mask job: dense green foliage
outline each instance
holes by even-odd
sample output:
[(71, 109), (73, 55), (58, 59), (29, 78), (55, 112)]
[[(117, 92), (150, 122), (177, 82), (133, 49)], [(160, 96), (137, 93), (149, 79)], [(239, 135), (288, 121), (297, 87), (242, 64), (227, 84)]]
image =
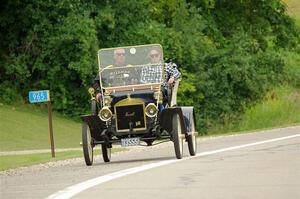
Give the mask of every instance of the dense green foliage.
[(213, 121), (225, 122), (231, 117), (244, 110), (245, 105), (261, 99), (269, 88), (284, 81), (294, 81), (296, 77), (288, 77), (294, 73), (286, 69), (286, 61), (283, 52), (290, 50), (297, 54), (299, 50), (299, 31), (292, 20), (285, 13), (285, 7), (280, 0), (205, 0), (201, 1), (183, 0), (145, 0), (135, 1), (121, 0), (99, 1), (77, 0), (51, 0), (47, 1), (39, 0), (9, 1), (2, 2), (0, 21), (1, 30), (0, 53), (0, 84), (0, 99), (6, 103), (27, 98), (27, 91), (37, 89), (50, 89), (54, 109), (69, 115), (77, 116), (87, 111), (88, 107), (88, 96), (85, 90), (92, 82), (97, 70), (97, 59), (96, 52), (99, 48), (152, 43), (161, 43), (164, 48), (166, 61), (175, 61), (179, 66), (183, 76), (180, 88), (179, 101), (182, 105), (194, 105), (197, 113), (198, 125), (204, 133)]

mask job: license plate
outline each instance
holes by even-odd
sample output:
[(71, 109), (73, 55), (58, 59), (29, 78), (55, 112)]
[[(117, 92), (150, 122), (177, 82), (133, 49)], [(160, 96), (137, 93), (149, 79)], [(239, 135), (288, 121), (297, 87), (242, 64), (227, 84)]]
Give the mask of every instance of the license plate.
[(140, 144), (140, 138), (128, 138), (124, 139), (121, 139), (121, 146), (124, 147), (131, 146), (135, 146)]

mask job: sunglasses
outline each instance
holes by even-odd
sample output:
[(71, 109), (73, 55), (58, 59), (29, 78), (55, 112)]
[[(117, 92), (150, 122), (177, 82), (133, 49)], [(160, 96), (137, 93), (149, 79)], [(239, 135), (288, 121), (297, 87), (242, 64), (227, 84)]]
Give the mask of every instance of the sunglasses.
[(116, 53), (117, 56), (125, 56), (125, 53)]
[(151, 54), (150, 56), (151, 58), (155, 58), (159, 57), (159, 54)]

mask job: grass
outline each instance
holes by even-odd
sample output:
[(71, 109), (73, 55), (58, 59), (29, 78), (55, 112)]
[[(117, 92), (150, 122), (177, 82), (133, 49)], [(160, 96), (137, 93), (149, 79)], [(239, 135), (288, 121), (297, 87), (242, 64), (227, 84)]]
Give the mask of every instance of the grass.
[(300, 1), (298, 0), (283, 0), (283, 1), (287, 6), (287, 12), (291, 17), (295, 19), (295, 22), (298, 27), (300, 27)]
[(55, 161), (67, 159), (71, 158), (82, 157), (82, 151), (70, 151), (66, 152), (58, 152), (56, 153), (56, 157), (54, 158), (51, 157), (51, 153), (32, 154), (20, 155), (14, 155), (0, 156), (0, 171), (6, 170), (8, 169), (12, 169), (24, 166), (28, 166), (36, 164), (38, 164)]
[[(8, 169), (12, 169), (24, 166), (28, 166), (38, 164), (49, 162), (74, 158), (82, 157), (82, 161), (84, 162), (83, 156), (83, 152), (81, 151), (69, 151), (65, 152), (59, 152), (55, 153), (57, 157), (53, 158), (51, 157), (51, 153), (32, 154), (20, 155), (14, 155), (0, 156), (0, 171), (3, 171)], [(111, 152), (115, 152), (123, 150), (124, 149), (118, 148), (113, 148)]]
[(252, 131), (254, 130), (272, 128), (294, 125), (300, 124), (300, 88), (296, 88), (289, 86), (281, 86), (269, 92), (261, 103), (255, 105), (247, 108), (244, 114), (236, 121), (232, 121), (225, 125), (219, 125), (212, 128), (209, 132), (209, 134), (222, 134), (234, 132)]
[(293, 18), (300, 19), (300, 4), (299, 0), (283, 0), (283, 1), (287, 6), (287, 13), (293, 17)]
[(274, 127), (284, 126), (286, 125), (300, 123), (300, 90), (289, 87), (280, 87), (270, 92), (266, 99), (261, 103), (248, 109), (243, 117), (241, 122), (237, 125), (236, 130), (247, 130), (267, 128)]
[[(0, 104), (0, 114), (1, 118), (0, 123), (0, 152), (9, 151), (45, 149), (50, 149), (50, 144), (48, 124), (48, 115), (46, 110), (30, 105), (10, 106), (8, 105)], [(80, 148), (79, 144), (81, 140), (81, 123), (67, 118), (57, 113), (53, 113), (53, 127), (55, 143), (56, 148)], [(56, 152), (56, 157), (52, 158), (50, 153), (31, 154), (21, 155), (12, 155), (0, 156), (0, 171), (26, 166), (60, 160), (79, 157), (83, 157), (82, 151), (69, 151), (67, 152)], [(125, 150), (120, 148), (113, 148), (112, 152), (123, 150)]]
[[(48, 122), (48, 115), (46, 111), (38, 110), (32, 110), (31, 105), (23, 106), (11, 106), (0, 104), (0, 114), (1, 118), (0, 123), (0, 151), (28, 150), (33, 149), (49, 149), (50, 147), (49, 131)], [(53, 116), (53, 127), (55, 147), (58, 148), (69, 148), (78, 147), (81, 140), (81, 123), (73, 121), (58, 114), (54, 113)]]

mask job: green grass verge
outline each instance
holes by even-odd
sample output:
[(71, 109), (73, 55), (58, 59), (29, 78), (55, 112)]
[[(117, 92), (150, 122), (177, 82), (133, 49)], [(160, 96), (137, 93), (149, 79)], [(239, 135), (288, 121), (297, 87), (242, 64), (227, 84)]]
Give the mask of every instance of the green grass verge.
[[(17, 168), (20, 167), (27, 166), (44, 163), (67, 159), (74, 158), (82, 157), (82, 161), (84, 162), (83, 156), (83, 152), (81, 151), (68, 151), (66, 152), (57, 152), (55, 153), (56, 157), (52, 159), (51, 153), (30, 154), (22, 155), (12, 155), (0, 156), (0, 171)], [(118, 148), (112, 148), (112, 153), (119, 151), (125, 150), (126, 149)], [(100, 155), (101, 151), (97, 149), (96, 148), (96, 153)]]
[(283, 0), (284, 4), (285, 2), (287, 6), (287, 13), (293, 17), (293, 18), (300, 19), (300, 4), (299, 0)]
[(266, 99), (262, 103), (255, 106), (251, 107), (247, 110), (240, 123), (236, 126), (236, 130), (240, 131), (241, 130), (248, 130), (275, 127), (283, 126), (291, 124), (300, 123), (300, 89), (295, 89), (288, 87), (280, 87), (270, 92)]
[(44, 163), (54, 161), (62, 160), (66, 159), (79, 157), (83, 157), (83, 155), (82, 151), (69, 151), (67, 152), (58, 152), (56, 153), (56, 157), (54, 158), (51, 157), (51, 153), (32, 154), (20, 155), (14, 155), (0, 156), (0, 160), (1, 164), (0, 165), (0, 171), (6, 170), (8, 169), (12, 169), (24, 166), (28, 166), (36, 164)]
[[(24, 105), (16, 107), (17, 106), (11, 106), (0, 104), (0, 114), (1, 118), (0, 123), (0, 151), (30, 150), (31, 149), (49, 149), (50, 147), (49, 131), (48, 122), (48, 116), (47, 111), (43, 110), (34, 110), (31, 105)], [(81, 123), (69, 119), (59, 114), (53, 113), (53, 128), (55, 144), (55, 148), (69, 148), (78, 147), (81, 140)]]
[(281, 127), (300, 124), (300, 89), (287, 86), (282, 86), (270, 91), (262, 102), (253, 106), (247, 108), (244, 114), (236, 121), (232, 121), (225, 125), (219, 125), (214, 127), (209, 131), (209, 135), (223, 134), (235, 132), (254, 131), (254, 130)]
[(291, 16), (294, 19), (297, 26), (300, 27), (300, 1), (298, 0), (283, 0), (284, 4), (285, 2), (287, 6), (287, 14)]

